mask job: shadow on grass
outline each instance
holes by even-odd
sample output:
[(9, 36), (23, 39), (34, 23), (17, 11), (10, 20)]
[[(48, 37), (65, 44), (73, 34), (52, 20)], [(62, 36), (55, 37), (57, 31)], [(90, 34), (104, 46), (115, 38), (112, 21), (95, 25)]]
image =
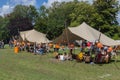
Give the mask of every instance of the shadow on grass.
[(116, 68), (116, 69), (120, 70), (120, 66), (119, 68), (118, 66), (115, 62), (114, 64)]
[(114, 65), (116, 68), (116, 69), (120, 70), (120, 68), (117, 64), (117, 62), (120, 62), (120, 60), (115, 60), (117, 61), (113, 60), (112, 60), (108, 63), (96, 63), (100, 66), (104, 66), (102, 65), (107, 64), (114, 63)]

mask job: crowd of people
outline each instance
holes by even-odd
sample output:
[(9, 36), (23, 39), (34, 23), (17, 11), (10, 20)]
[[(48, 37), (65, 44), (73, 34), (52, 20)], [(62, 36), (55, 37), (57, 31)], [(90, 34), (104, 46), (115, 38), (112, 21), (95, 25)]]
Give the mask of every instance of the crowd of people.
[[(73, 44), (74, 43), (65, 45), (54, 43), (55, 44), (51, 43), (42, 43), (38, 44), (34, 42), (34, 43), (27, 42), (15, 40), (10, 40), (9, 43), (10, 48), (14, 48), (14, 52), (17, 53), (21, 51), (26, 51), (32, 53), (36, 55), (38, 54), (42, 55), (46, 53), (49, 53), (50, 51), (54, 54), (54, 58), (55, 58), (62, 61), (69, 60), (74, 60), (74, 59), (79, 62), (83, 62), (90, 63), (90, 62), (97, 63), (108, 63), (110, 62), (112, 57), (116, 57), (117, 56), (116, 51), (116, 47), (114, 46), (106, 46), (101, 43), (98, 41), (94, 42), (90, 42), (85, 40), (81, 40), (81, 42), (80, 42), (78, 47), (76, 48), (79, 48), (79, 53), (77, 54), (72, 51), (75, 49), (75, 45)], [(4, 42), (2, 41), (0, 41), (0, 48), (4, 48)], [(62, 50), (62, 54), (61, 52), (60, 50)], [(53, 51), (50, 50), (52, 49)], [(67, 53), (66, 51), (67, 48)], [(68, 51), (69, 49), (69, 53)]]
[(14, 40), (10, 40), (9, 43), (10, 48), (14, 48), (15, 50), (14, 49), (15, 53), (17, 53), (21, 51), (25, 51), (35, 54), (43, 54), (47, 52), (48, 52), (48, 47), (46, 46), (49, 46), (45, 43), (39, 43), (41, 44), (27, 42)]

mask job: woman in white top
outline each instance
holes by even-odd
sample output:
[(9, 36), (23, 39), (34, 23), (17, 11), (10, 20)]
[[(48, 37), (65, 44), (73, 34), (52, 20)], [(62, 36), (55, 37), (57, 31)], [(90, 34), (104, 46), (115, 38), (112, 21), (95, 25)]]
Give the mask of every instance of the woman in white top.
[(64, 55), (62, 54), (60, 54), (59, 59), (60, 60), (64, 61), (65, 59), (64, 60)]

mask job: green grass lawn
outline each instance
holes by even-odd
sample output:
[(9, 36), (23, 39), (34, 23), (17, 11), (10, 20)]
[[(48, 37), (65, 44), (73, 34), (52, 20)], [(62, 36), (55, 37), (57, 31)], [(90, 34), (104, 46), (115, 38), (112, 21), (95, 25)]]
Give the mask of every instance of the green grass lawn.
[(30, 53), (25, 52), (21, 52), (16, 55), (13, 50), (13, 49), (6, 48), (4, 49), (0, 49), (0, 80), (120, 80), (120, 57), (118, 58), (118, 62), (112, 62), (108, 64), (93, 64), (95, 65), (87, 64), (83, 63), (85, 62), (79, 63), (74, 60), (75, 61), (60, 61), (53, 59), (53, 55), (54, 54), (50, 53), (46, 55), (34, 55)]

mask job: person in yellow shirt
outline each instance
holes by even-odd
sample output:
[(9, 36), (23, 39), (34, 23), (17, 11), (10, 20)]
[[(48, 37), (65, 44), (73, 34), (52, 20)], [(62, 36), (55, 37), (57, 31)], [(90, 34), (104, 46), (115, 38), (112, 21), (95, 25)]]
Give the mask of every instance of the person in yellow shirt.
[(80, 52), (77, 56), (77, 60), (80, 61), (84, 60), (83, 59), (83, 52)]

